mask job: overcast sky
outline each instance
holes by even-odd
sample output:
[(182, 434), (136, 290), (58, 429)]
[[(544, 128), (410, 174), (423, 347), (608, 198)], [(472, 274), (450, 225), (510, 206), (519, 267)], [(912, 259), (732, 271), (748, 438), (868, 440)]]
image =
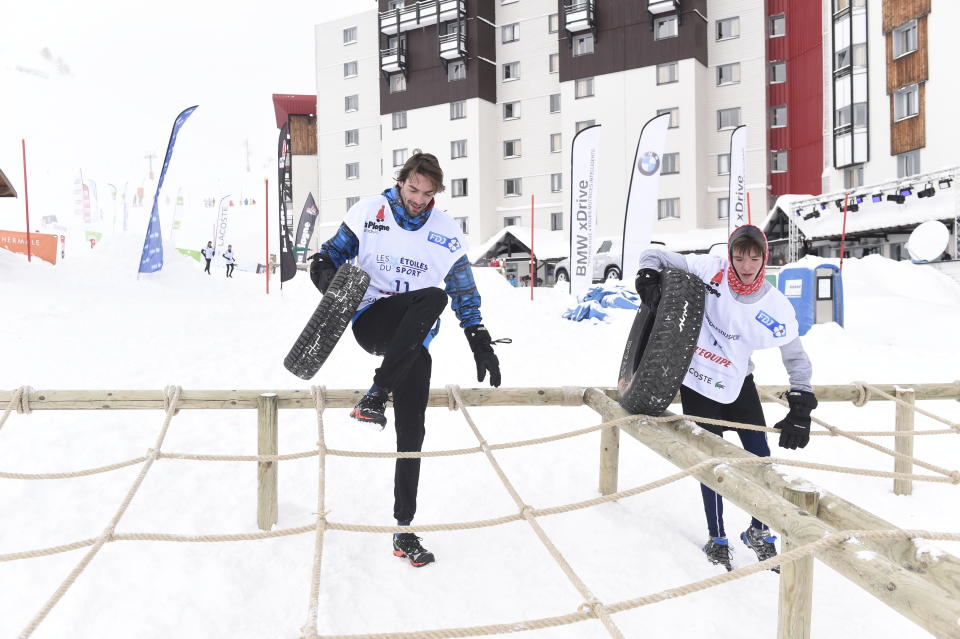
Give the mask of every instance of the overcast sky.
[[(274, 182), (277, 135), (271, 97), (273, 93), (315, 94), (313, 25), (374, 7), (373, 0), (336, 3), (329, 0), (289, 0), (285, 2), (181, 0), (158, 2), (103, 0), (82, 3), (71, 0), (34, 0), (3, 3), (0, 35), (0, 166), (21, 194), (20, 199), (0, 198), (0, 228), (14, 229), (12, 216), (23, 211), (20, 138), (26, 138), (31, 217), (61, 210), (79, 171), (99, 182), (138, 187), (147, 176), (147, 153), (155, 153), (154, 169), (157, 176), (173, 121), (182, 108), (200, 105), (180, 133), (164, 189), (173, 185), (219, 193), (262, 187), (264, 176)], [(251, 174), (246, 174), (248, 142)]]

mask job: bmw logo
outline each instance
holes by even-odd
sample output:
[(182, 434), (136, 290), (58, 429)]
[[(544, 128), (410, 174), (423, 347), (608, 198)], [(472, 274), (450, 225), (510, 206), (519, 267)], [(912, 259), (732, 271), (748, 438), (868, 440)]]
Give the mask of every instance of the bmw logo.
[(660, 159), (657, 153), (650, 151), (643, 154), (639, 160), (637, 166), (638, 170), (645, 176), (650, 176), (657, 172), (660, 166)]

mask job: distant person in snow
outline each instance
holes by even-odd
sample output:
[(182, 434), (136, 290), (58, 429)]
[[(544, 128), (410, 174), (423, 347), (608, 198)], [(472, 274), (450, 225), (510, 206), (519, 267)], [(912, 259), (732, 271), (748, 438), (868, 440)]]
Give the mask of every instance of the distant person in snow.
[(228, 245), (226, 252), (223, 253), (223, 257), (226, 263), (226, 277), (232, 278), (232, 274), (235, 267), (235, 258), (234, 254), (232, 250), (232, 245)]
[[(399, 169), (395, 185), (374, 196), (362, 199), (349, 209), (335, 236), (323, 243), (319, 252), (311, 257), (310, 277), (319, 290), (325, 293), (339, 266), (356, 257), (358, 266), (371, 276), (370, 284), (353, 319), (353, 332), (358, 344), (369, 353), (384, 357), (370, 388), (353, 409), (349, 416), (380, 431), (388, 421), (385, 415), (388, 397), (392, 392), (398, 452), (420, 452), (425, 434), (424, 418), (429, 394), (432, 360), (427, 346), (439, 330), (439, 317), (449, 298), (475, 358), (478, 383), (489, 373), (491, 386), (499, 387), (502, 375), (489, 333), (481, 322), (480, 300), (458, 223), (445, 211), (435, 207), (434, 196), (443, 190), (443, 173), (435, 156), (417, 151)], [(394, 516), (399, 526), (409, 526), (415, 515), (420, 466), (420, 458), (396, 459), (394, 485)], [(434, 555), (420, 545), (420, 538), (411, 533), (396, 533), (393, 538), (393, 555), (407, 558), (414, 567), (434, 562)]]
[(211, 261), (215, 254), (215, 250), (212, 244), (212, 241), (208, 241), (207, 246), (202, 249), (201, 252), (206, 261), (204, 272), (211, 275), (210, 269)]
[[(787, 416), (773, 427), (780, 430), (779, 447), (791, 449), (806, 447), (810, 436), (811, 412), (818, 404), (811, 385), (812, 365), (800, 342), (798, 324), (793, 307), (781, 292), (763, 278), (768, 251), (765, 234), (756, 226), (744, 225), (734, 230), (728, 241), (727, 259), (710, 255), (685, 255), (654, 249), (642, 252), (636, 280), (637, 290), (644, 305), (656, 305), (660, 295), (660, 268), (678, 268), (692, 273), (704, 280), (706, 301), (703, 321), (694, 355), (680, 389), (683, 412), (688, 415), (762, 426), (766, 423), (753, 376), (752, 351), (779, 346), (782, 360), (788, 372), (791, 390), (785, 394), (790, 407)], [(710, 561), (731, 570), (730, 551), (724, 528), (722, 498), (707, 486), (700, 485), (709, 536), (703, 549)], [(776, 556), (775, 539), (766, 525), (754, 517), (749, 528), (740, 535), (742, 542), (755, 552), (760, 561)], [(700, 427), (722, 438), (724, 430), (735, 430), (745, 450), (761, 457), (771, 456), (765, 432), (724, 427), (698, 422)]]

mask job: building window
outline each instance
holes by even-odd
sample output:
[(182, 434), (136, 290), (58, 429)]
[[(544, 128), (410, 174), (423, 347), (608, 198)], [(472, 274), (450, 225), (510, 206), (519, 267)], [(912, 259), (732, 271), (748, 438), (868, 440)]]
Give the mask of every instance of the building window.
[(466, 157), (467, 153), (466, 148), (467, 144), (467, 140), (463, 139), (459, 140), (451, 141), (450, 145), (451, 151), (451, 159), (456, 159)]
[(551, 113), (559, 113), (561, 110), (561, 94), (550, 94), (550, 104), (549, 108)]
[(392, 129), (394, 130), (403, 129), (407, 128), (407, 111), (397, 111), (392, 114)]
[(657, 78), (657, 84), (659, 85), (676, 82), (678, 81), (678, 66), (677, 62), (668, 62), (670, 63), (658, 64), (656, 68)]
[(502, 43), (509, 43), (517, 41), (519, 38), (519, 33), (520, 27), (519, 23), (513, 23), (501, 27)]
[(562, 137), (561, 133), (554, 133), (550, 135), (550, 149), (551, 153), (558, 153), (562, 151)]
[(902, 88), (894, 93), (894, 120), (899, 121), (919, 114), (919, 85), (915, 84)]
[(733, 17), (716, 21), (716, 40), (718, 41), (738, 38), (740, 35), (740, 24), (739, 17)]
[(717, 86), (736, 84), (740, 82), (740, 63), (731, 63), (729, 64), (719, 65), (716, 67), (717, 71)]
[(551, 192), (558, 192), (562, 191), (562, 173), (553, 173), (550, 175), (551, 183)]
[(587, 78), (580, 78), (575, 81), (575, 98), (577, 99), (594, 96), (594, 77), (589, 77)]
[(660, 40), (670, 38), (677, 37), (678, 33), (678, 20), (676, 15), (671, 16), (654, 19), (654, 40)]
[(771, 38), (784, 36), (786, 31), (785, 18), (785, 14), (780, 14), (769, 17), (769, 33)]
[(897, 174), (898, 178), (906, 177), (920, 173), (920, 156), (918, 150), (897, 154)]
[(741, 124), (741, 110), (738, 106), (734, 108), (722, 109), (717, 110), (717, 126), (718, 130), (734, 128)]
[(671, 107), (673, 108), (659, 109), (657, 111), (657, 115), (668, 114), (670, 115), (670, 119), (669, 128), (678, 128), (679, 124), (678, 121), (679, 115), (679, 111), (678, 107)]
[(580, 56), (594, 53), (594, 39), (592, 34), (581, 34), (573, 37), (572, 52), (572, 56)]
[(786, 61), (777, 61), (770, 64), (770, 83), (773, 84), (783, 83), (787, 81), (786, 70)]
[(717, 175), (728, 175), (730, 172), (730, 153), (722, 153), (717, 155)]
[(893, 29), (892, 37), (893, 45), (893, 57), (898, 58), (918, 50), (918, 26), (916, 20), (911, 20), (905, 24)]
[(351, 44), (357, 42), (357, 28), (358, 27), (354, 26), (343, 29), (343, 44)]
[(467, 196), (468, 192), (467, 185), (467, 178), (460, 178), (451, 180), (451, 197), (462, 197)]
[(354, 146), (359, 144), (359, 129), (354, 129), (350, 130), (345, 130), (345, 146)]
[(563, 212), (551, 212), (550, 217), (551, 222), (550, 229), (552, 231), (556, 231), (563, 230)]
[(503, 219), (503, 227), (514, 226), (519, 225), (521, 221), (521, 216), (505, 216)]
[(402, 166), (405, 162), (408, 156), (408, 152), (407, 148), (403, 148), (399, 149), (394, 149), (392, 152), (392, 166), (395, 167)]
[(867, 126), (868, 106), (866, 102), (858, 102), (853, 105), (853, 123), (855, 127), (863, 127)]
[(680, 203), (679, 198), (658, 199), (658, 220), (673, 218), (680, 219), (679, 208)]
[(723, 197), (717, 199), (717, 219), (729, 219), (729, 197)]
[(770, 126), (774, 128), (787, 126), (787, 106), (783, 105), (779, 105), (771, 108), (771, 122)]
[(844, 185), (844, 189), (854, 189), (863, 186), (863, 165), (858, 165), (856, 166), (848, 167), (843, 169)]
[(349, 78), (356, 77), (358, 72), (358, 65), (357, 61), (352, 61), (343, 63), (343, 72), (344, 78)]
[(345, 166), (345, 175), (346, 179), (357, 179), (359, 176), (359, 165), (358, 161), (353, 163), (347, 163)]
[(503, 120), (512, 120), (519, 119), (521, 115), (520, 101), (515, 101), (513, 102), (503, 103)]
[(666, 153), (662, 155), (661, 175), (671, 174), (675, 174), (679, 173), (679, 153), (676, 152), (672, 153)]
[(504, 180), (504, 197), (513, 197), (522, 195), (522, 178), (509, 178)]
[(514, 139), (512, 140), (507, 140), (503, 142), (503, 154), (504, 158), (516, 158), (521, 157), (521, 139)]
[(549, 73), (557, 73), (559, 70), (559, 53), (553, 53), (548, 56), (548, 69)]
[(464, 80), (466, 77), (466, 67), (464, 61), (459, 61), (450, 63), (447, 68), (448, 81), (453, 81)]
[(458, 119), (462, 119), (466, 117), (465, 108), (465, 100), (458, 101), (450, 102), (450, 119), (453, 120)]
[(855, 68), (865, 68), (867, 65), (867, 47), (866, 43), (862, 43), (858, 44), (854, 44), (852, 48), (853, 52), (853, 57), (852, 61)]
[(345, 200), (346, 209), (347, 211), (359, 201), (359, 196), (354, 196), (352, 197), (347, 197)]
[(396, 93), (406, 91), (406, 77), (401, 73), (397, 73), (390, 75), (389, 92), (392, 93)]
[(559, 14), (550, 14), (548, 17), (548, 33), (554, 33), (558, 32), (559, 28)]
[(462, 234), (467, 235), (469, 234), (469, 217), (456, 217), (455, 220), (459, 226)]
[(575, 133), (579, 133), (582, 130), (591, 126), (595, 126), (596, 122), (593, 118), (589, 120), (579, 121), (575, 123)]
[(520, 77), (520, 61), (502, 64), (502, 79), (504, 82), (509, 81), (518, 80)]
[(787, 151), (779, 150), (771, 151), (771, 173), (780, 173), (788, 171), (787, 160)]
[(345, 108), (345, 112), (354, 112), (358, 110), (358, 95), (353, 95), (349, 96), (345, 96), (344, 100)]

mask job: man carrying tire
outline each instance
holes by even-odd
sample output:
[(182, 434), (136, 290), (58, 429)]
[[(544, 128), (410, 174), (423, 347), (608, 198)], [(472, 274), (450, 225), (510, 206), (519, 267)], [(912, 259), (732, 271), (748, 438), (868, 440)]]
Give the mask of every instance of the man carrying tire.
[[(709, 255), (682, 255), (660, 250), (647, 250), (641, 256), (636, 286), (644, 304), (656, 304), (660, 293), (659, 270), (666, 267), (686, 270), (703, 280), (706, 293), (704, 316), (693, 357), (680, 389), (683, 412), (687, 415), (764, 426), (765, 422), (760, 400), (753, 378), (752, 351), (778, 346), (789, 377), (791, 390), (786, 394), (790, 409), (786, 417), (774, 426), (780, 430), (779, 446), (791, 449), (804, 448), (809, 440), (811, 411), (818, 405), (811, 384), (812, 366), (800, 342), (798, 324), (793, 307), (780, 291), (764, 279), (764, 270), (768, 254), (765, 234), (756, 226), (744, 225), (734, 230), (729, 239), (727, 259)], [(700, 485), (710, 538), (703, 549), (710, 561), (731, 570), (730, 551), (724, 528), (722, 498), (707, 486)], [(761, 561), (776, 555), (775, 540), (766, 525), (754, 517), (749, 528), (739, 536)], [(697, 422), (705, 430), (722, 437), (725, 430), (735, 430), (746, 450), (760, 457), (771, 456), (765, 433)]]
[[(325, 293), (337, 269), (348, 260), (357, 258), (357, 265), (370, 275), (370, 283), (353, 320), (353, 333), (359, 345), (371, 354), (383, 356), (381, 365), (375, 372), (372, 385), (349, 415), (379, 431), (387, 424), (385, 413), (388, 396), (392, 392), (398, 452), (420, 452), (425, 433), (424, 418), (429, 394), (432, 360), (427, 348), (439, 329), (439, 318), (450, 296), (452, 308), (460, 322), (476, 361), (478, 383), (489, 373), (491, 386), (498, 387), (501, 381), (498, 357), (494, 354), (489, 334), (481, 322), (480, 299), (457, 222), (444, 211), (435, 207), (433, 196), (443, 190), (443, 173), (435, 156), (416, 151), (398, 172), (396, 186), (384, 190), (381, 195), (362, 199), (350, 208), (336, 235), (322, 245), (320, 252), (312, 256), (311, 278), (319, 290)], [(415, 514), (420, 465), (419, 457), (396, 460), (394, 490), (394, 515), (399, 526), (409, 525)], [(408, 558), (412, 565), (421, 566), (434, 561), (434, 555), (422, 547), (416, 534), (396, 533), (393, 538), (394, 556)]]

